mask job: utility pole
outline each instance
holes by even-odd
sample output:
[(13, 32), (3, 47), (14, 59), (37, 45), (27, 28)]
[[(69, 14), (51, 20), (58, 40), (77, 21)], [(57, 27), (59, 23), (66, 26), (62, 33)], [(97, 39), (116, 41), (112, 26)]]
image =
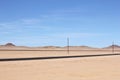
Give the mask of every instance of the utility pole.
[(114, 42), (113, 40), (112, 47), (112, 52), (114, 55), (115, 49), (115, 47)]
[(67, 39), (67, 52), (69, 56), (69, 49), (70, 51), (69, 42), (69, 36)]

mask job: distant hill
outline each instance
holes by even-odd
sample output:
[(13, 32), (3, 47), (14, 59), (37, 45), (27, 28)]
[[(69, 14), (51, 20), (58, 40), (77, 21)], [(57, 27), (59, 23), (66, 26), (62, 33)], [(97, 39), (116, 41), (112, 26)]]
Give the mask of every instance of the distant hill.
[(0, 47), (13, 47), (17, 46), (12, 43), (8, 43), (4, 45), (0, 45)]
[[(70, 46), (69, 48), (72, 50), (88, 50), (97, 49), (99, 48), (95, 48), (87, 46)], [(66, 47), (67, 49), (67, 46)]]
[(8, 43), (3, 46), (9, 47), (13, 47), (17, 46), (12, 43)]
[(102, 49), (112, 49), (114, 47), (116, 49), (120, 49), (120, 46), (118, 45), (111, 45)]
[[(44, 46), (34, 47), (20, 46), (16, 46), (16, 45), (12, 43), (8, 43), (4, 45), (0, 45), (0, 50), (67, 50), (67, 46), (63, 47), (55, 46)], [(107, 49), (112, 49), (114, 46), (115, 49), (119, 49), (120, 51), (120, 46), (118, 45), (110, 45), (110, 46), (102, 48), (97, 48), (86, 46), (69, 46), (69, 49), (72, 50), (101, 50), (104, 49), (102, 50)]]
[(58, 46), (44, 46), (41, 48), (61, 48)]
[(4, 45), (0, 45), (0, 48), (1, 50), (6, 49), (4, 50), (8, 49), (6, 50), (13, 49), (11, 50), (16, 49), (26, 49), (30, 47), (22, 46), (16, 46), (16, 45), (12, 43), (8, 43)]

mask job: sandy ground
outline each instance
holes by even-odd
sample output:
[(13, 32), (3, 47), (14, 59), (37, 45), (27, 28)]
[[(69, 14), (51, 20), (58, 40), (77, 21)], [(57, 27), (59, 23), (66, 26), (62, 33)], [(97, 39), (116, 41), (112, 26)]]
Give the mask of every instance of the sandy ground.
[[(40, 51), (26, 51), (22, 50), (24, 51), (0, 51), (0, 58), (19, 58), (24, 57), (22, 58), (27, 57), (35, 57), (50, 56), (68, 56), (68, 54), (67, 50), (52, 50), (44, 51), (46, 50)], [(78, 50), (80, 51), (77, 50), (75, 51), (71, 51), (69, 52), (69, 56), (72, 55), (85, 55), (100, 54), (110, 54), (113, 52), (110, 50), (86, 50), (88, 51), (84, 50)], [(119, 51), (114, 52), (116, 53), (120, 53), (120, 49)]]
[[(40, 60), (26, 61), (0, 62), (0, 80), (120, 80), (120, 56), (118, 55), (116, 56), (109, 56), (93, 57), (87, 58), (89, 57), (83, 58), (63, 59), (45, 60)], [(45, 56), (57, 56), (68, 55), (66, 51), (0, 51), (0, 58), (4, 58), (21, 57), (28, 57)], [(69, 53), (71, 54), (69, 55), (74, 55), (93, 54), (97, 54), (112, 53), (109, 51), (80, 51), (74, 51)]]

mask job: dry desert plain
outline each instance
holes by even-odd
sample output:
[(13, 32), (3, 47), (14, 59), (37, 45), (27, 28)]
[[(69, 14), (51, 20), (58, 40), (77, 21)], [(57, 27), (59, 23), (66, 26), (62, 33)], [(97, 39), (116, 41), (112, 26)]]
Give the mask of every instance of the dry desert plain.
[[(119, 55), (116, 55), (112, 56), (108, 56), (90, 57), (70, 58), (68, 59), (56, 59), (38, 60), (14, 61), (10, 61), (0, 62), (0, 80), (120, 80), (120, 57)], [(17, 49), (11, 48), (13, 49), (4, 50), (0, 50), (0, 57), (1, 59), (6, 58), (19, 58), (23, 57), (27, 58), (32, 57), (58, 56), (64, 56), (79, 55), (83, 55), (100, 54), (110, 54), (112, 53), (111, 49), (106, 50), (102, 49), (88, 50), (81, 49), (83, 50), (71, 50), (69, 54), (70, 55), (68, 55), (67, 51), (63, 49), (59, 50), (56, 49), (54, 50), (47, 48), (47, 50), (43, 49), (44, 50), (25, 50)], [(116, 53), (120, 53), (120, 50), (116, 50)]]

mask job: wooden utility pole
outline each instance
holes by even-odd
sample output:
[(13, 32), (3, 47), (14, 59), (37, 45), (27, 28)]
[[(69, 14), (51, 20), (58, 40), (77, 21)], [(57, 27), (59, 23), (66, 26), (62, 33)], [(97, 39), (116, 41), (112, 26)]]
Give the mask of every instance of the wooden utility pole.
[(69, 38), (67, 38), (67, 50), (68, 56), (70, 51), (68, 50), (70, 50), (69, 43)]
[(113, 41), (112, 46), (112, 52), (114, 55), (115, 50), (115, 46)]

